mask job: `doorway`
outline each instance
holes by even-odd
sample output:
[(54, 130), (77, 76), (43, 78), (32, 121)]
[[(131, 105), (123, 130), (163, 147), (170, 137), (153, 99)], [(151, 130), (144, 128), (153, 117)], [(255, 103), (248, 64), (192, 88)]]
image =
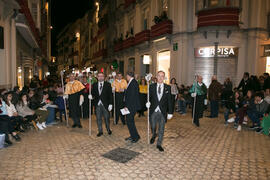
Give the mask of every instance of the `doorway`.
[(157, 71), (162, 71), (160, 70), (164, 71), (167, 78), (166, 77), (165, 81), (168, 85), (170, 81), (170, 51), (161, 51), (163, 52), (159, 52), (157, 56)]

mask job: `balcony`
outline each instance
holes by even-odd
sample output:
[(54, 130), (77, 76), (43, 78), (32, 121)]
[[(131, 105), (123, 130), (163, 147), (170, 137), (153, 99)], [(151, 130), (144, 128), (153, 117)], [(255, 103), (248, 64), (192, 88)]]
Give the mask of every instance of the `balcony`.
[(124, 40), (123, 45), (123, 49), (126, 49), (130, 47), (134, 46), (135, 40), (135, 38), (133, 37), (129, 37), (128, 39)]
[(114, 48), (114, 52), (117, 52), (122, 50), (123, 48), (123, 42), (117, 42), (119, 43), (115, 43)]
[(158, 37), (162, 35), (168, 34), (172, 34), (173, 30), (173, 22), (170, 20), (166, 20), (162, 21), (155, 25), (151, 27), (151, 31), (150, 36), (152, 38)]
[(209, 9), (205, 9), (198, 12), (198, 22), (197, 27), (200, 28), (210, 26), (232, 26), (239, 27), (239, 17), (240, 9), (236, 7), (217, 7), (219, 8)]
[(135, 1), (137, 0), (125, 0), (125, 8), (126, 8), (130, 5), (137, 2)]
[(108, 56), (107, 55), (107, 50), (106, 49), (102, 49), (97, 52), (93, 54), (93, 58), (104, 57)]
[(137, 45), (146, 41), (149, 41), (150, 39), (150, 30), (145, 30), (141, 32), (136, 34), (135, 36), (135, 40), (134, 45)]
[[(17, 0), (18, 4), (19, 4), (21, 9), (20, 8), (20, 13), (24, 14), (26, 21), (26, 23), (29, 27), (34, 37), (37, 42), (37, 43), (39, 46), (43, 51), (44, 53), (44, 49), (42, 47), (42, 43), (40, 37), (39, 31), (36, 27), (35, 23), (33, 19), (30, 11), (28, 7), (28, 2), (25, 0)], [(16, 22), (22, 24), (25, 22)]]

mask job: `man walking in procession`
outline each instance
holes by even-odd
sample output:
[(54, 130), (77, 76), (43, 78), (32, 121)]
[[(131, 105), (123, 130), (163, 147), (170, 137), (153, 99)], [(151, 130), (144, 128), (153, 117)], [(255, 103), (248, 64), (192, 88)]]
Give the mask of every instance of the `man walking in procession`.
[[(149, 88), (149, 96), (150, 102), (147, 102), (146, 106), (151, 109), (150, 110), (150, 118), (152, 133), (152, 137), (150, 141), (151, 145), (155, 142), (155, 138), (158, 136), (157, 147), (160, 151), (164, 151), (163, 147), (161, 146), (162, 144), (166, 119), (171, 119), (173, 116), (173, 107), (172, 102), (171, 87), (168, 85), (164, 83), (165, 76), (165, 72), (161, 71), (160, 70), (157, 74), (157, 83), (151, 84)], [(159, 127), (158, 130), (158, 135), (156, 133), (157, 123)]]

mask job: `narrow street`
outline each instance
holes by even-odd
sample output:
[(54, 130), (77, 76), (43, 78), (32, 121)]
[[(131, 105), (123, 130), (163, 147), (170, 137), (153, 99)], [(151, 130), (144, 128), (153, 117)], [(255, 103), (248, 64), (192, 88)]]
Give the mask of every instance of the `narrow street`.
[[(266, 180), (270, 178), (270, 137), (243, 128), (242, 132), (238, 132), (231, 126), (224, 127), (222, 113), (218, 119), (211, 119), (205, 118), (201, 120), (201, 127), (197, 128), (191, 124), (191, 118), (190, 113), (186, 116), (177, 115), (167, 123), (165, 133), (163, 147), (164, 145), (165, 153), (159, 152), (154, 145), (147, 145), (147, 122), (146, 118), (140, 118), (136, 117), (136, 122), (141, 138), (140, 142), (133, 144), (125, 141), (124, 138), (128, 136), (128, 132), (127, 127), (121, 124), (115, 125), (111, 125), (113, 133), (110, 137), (105, 132), (103, 137), (96, 137), (97, 130), (96, 129), (95, 117), (93, 115), (93, 129), (91, 138), (88, 135), (88, 120), (83, 120), (83, 129), (77, 129), (66, 128), (65, 123), (50, 127), (45, 130), (36, 132), (35, 129), (21, 135), (22, 141), (0, 151), (0, 179), (49, 179), (53, 180), (60, 179), (104, 179), (108, 180), (113, 179), (179, 179), (229, 179), (253, 179)], [(104, 154), (119, 147), (134, 151), (140, 154), (124, 164), (103, 157)]]

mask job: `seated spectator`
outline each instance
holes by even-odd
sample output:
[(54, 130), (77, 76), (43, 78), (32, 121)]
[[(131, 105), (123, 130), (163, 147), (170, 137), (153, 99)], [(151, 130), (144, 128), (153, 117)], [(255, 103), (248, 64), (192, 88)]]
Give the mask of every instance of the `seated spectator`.
[[(29, 105), (29, 103), (27, 99), (27, 94), (23, 93), (25, 94), (22, 94), (16, 107), (18, 111), (19, 115), (27, 119), (28, 124), (29, 123), (33, 121), (35, 122), (37, 119), (37, 115), (36, 115), (34, 110), (30, 109), (28, 105)], [(45, 128), (46, 128), (45, 121), (43, 122), (37, 122), (37, 124), (36, 124), (39, 129), (42, 130)]]
[(264, 116), (261, 124), (261, 128), (258, 129), (257, 132), (261, 132), (266, 135), (269, 135), (270, 133), (270, 115), (269, 117), (270, 110), (270, 106), (268, 106), (268, 110), (266, 111), (265, 116)]
[(63, 92), (59, 92), (57, 97), (55, 101), (55, 104), (58, 106), (57, 111), (59, 112), (60, 118), (61, 123), (62, 121), (62, 117), (64, 114), (65, 118), (66, 121), (65, 107), (65, 103), (64, 105), (65, 102), (63, 96)]
[(254, 129), (258, 129), (260, 126), (260, 121), (263, 117), (264, 113), (266, 113), (267, 110), (269, 105), (268, 104), (263, 98), (265, 98), (264, 97), (263, 93), (260, 93), (260, 92), (256, 94), (255, 97), (254, 104), (255, 102), (255, 109), (252, 110), (247, 112), (248, 117), (252, 120), (253, 125), (249, 128)]
[(266, 89), (265, 92), (264, 98), (265, 96), (264, 100), (269, 104), (270, 104), (270, 89)]
[(16, 132), (12, 123), (8, 115), (7, 116), (6, 104), (3, 100), (2, 96), (0, 96), (0, 117), (1, 127), (1, 131), (6, 134), (5, 139), (5, 143), (9, 145), (13, 144), (12, 143), (9, 139), (8, 134), (11, 134), (12, 138), (16, 140), (16, 141), (20, 141), (21, 139), (20, 137)]
[(42, 101), (40, 105), (43, 106), (39, 109), (42, 110), (47, 110), (49, 112), (48, 116), (46, 120), (46, 126), (51, 125), (58, 124), (55, 121), (55, 108), (57, 108), (57, 106), (52, 104), (54, 103), (49, 99), (49, 95), (48, 92), (44, 91)]
[[(46, 121), (49, 115), (49, 110), (48, 112), (46, 108), (41, 108), (46, 104), (42, 103), (41, 102), (40, 98), (41, 99), (38, 94), (33, 91), (29, 91), (29, 108), (35, 111), (35, 114), (39, 117), (38, 120), (39, 124), (43, 125), (41, 126), (43, 127), (39, 129), (41, 129), (45, 127), (46, 129)], [(43, 96), (42, 94), (41, 96)]]
[(183, 115), (186, 115), (187, 103), (188, 105), (191, 101), (191, 97), (187, 89), (184, 89), (183, 92), (183, 94), (179, 94), (178, 97), (178, 101), (179, 113)]
[(247, 111), (252, 111), (252, 108), (253, 110), (255, 106), (254, 102), (253, 91), (249, 90), (248, 89), (247, 95), (244, 97), (243, 102), (243, 106), (238, 110), (239, 120), (238, 124), (237, 131), (241, 131), (243, 122), (244, 122), (244, 119), (247, 114)]
[(23, 117), (19, 116), (17, 111), (14, 105), (11, 101), (12, 101), (12, 92), (9, 92), (4, 95), (4, 99), (6, 106), (7, 115), (10, 117), (10, 121), (11, 121), (15, 129), (19, 131), (24, 132), (24, 128), (23, 127), (25, 123), (23, 119)]
[(12, 102), (11, 100), (12, 104), (16, 105), (18, 103), (19, 99), (20, 90), (18, 86), (16, 86), (13, 88), (12, 97)]
[(233, 113), (234, 113), (235, 124), (235, 126), (239, 119), (238, 110), (238, 109), (242, 107), (242, 97), (240, 95), (239, 91), (235, 91), (234, 96), (229, 98), (225, 103), (225, 113), (224, 111), (225, 125), (229, 124), (228, 123), (229, 115)]

